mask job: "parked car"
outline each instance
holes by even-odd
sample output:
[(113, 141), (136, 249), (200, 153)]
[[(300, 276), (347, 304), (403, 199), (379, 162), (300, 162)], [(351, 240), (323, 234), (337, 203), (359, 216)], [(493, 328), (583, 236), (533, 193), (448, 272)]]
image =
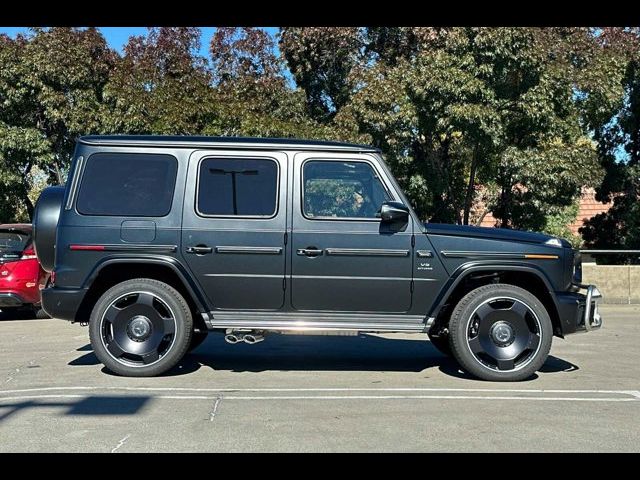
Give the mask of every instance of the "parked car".
[(32, 238), (32, 226), (28, 224), (0, 224), (0, 311), (30, 310), (37, 318), (47, 318), (46, 313), (41, 308), (40, 291), (45, 285), (49, 276), (39, 263), (33, 247)]
[(52, 317), (87, 324), (95, 355), (112, 371), (125, 376), (149, 376), (162, 374), (203, 341), (208, 331), (224, 332), (228, 343), (256, 344), (269, 332), (316, 334), (347, 331), (427, 333), (437, 348), (456, 359), (465, 370), (484, 380), (509, 381), (527, 379), (546, 361), (553, 337), (597, 328), (603, 323), (598, 311), (599, 292), (594, 285), (582, 285), (580, 255), (567, 241), (538, 233), (449, 225), (424, 224), (416, 215), (377, 149), (368, 146), (303, 140), (145, 136), (87, 136), (78, 141), (68, 186), (47, 188), (38, 200), (34, 219), (36, 252), (45, 269), (52, 271), (52, 284), (42, 292), (44, 308)]

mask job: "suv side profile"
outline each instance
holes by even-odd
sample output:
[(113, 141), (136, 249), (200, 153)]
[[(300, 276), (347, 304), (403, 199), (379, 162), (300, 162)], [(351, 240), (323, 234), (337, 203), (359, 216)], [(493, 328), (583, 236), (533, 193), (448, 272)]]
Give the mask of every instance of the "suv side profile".
[(113, 372), (127, 376), (155, 376), (175, 366), (187, 351), (199, 345), (210, 331), (224, 332), (227, 342), (258, 343), (269, 332), (313, 334), (350, 331), (427, 333), (437, 349), (454, 357), (467, 372), (485, 380), (512, 381), (528, 378), (546, 361), (553, 337), (600, 327), (602, 321), (598, 311), (599, 291), (592, 285), (582, 285), (580, 255), (564, 240), (532, 232), (421, 223), (376, 148), (354, 144), (284, 139), (147, 136), (90, 136), (79, 138), (67, 186), (46, 188), (37, 203), (34, 222), (36, 252), (44, 267), (52, 272), (50, 286), (42, 291), (43, 308), (53, 317), (89, 325), (90, 340), (96, 356)]

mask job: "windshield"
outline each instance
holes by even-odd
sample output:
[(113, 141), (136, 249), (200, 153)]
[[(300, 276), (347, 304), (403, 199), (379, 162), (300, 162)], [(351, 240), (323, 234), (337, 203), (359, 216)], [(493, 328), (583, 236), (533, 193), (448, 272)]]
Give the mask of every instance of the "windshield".
[(0, 230), (0, 252), (14, 251), (23, 251), (30, 239), (30, 234), (21, 231), (11, 230)]

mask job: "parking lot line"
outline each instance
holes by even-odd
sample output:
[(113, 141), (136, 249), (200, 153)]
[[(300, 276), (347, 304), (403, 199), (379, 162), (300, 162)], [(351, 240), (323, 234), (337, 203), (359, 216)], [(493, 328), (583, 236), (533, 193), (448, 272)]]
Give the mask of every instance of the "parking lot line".
[[(324, 395), (320, 396), (225, 396), (224, 401), (233, 400), (263, 401), (278, 400), (276, 401), (290, 400), (390, 400), (509, 400), (532, 401), (559, 401), (582, 402), (640, 402), (639, 398), (625, 398), (603, 397), (599, 398), (579, 397), (535, 397), (513, 396), (474, 396), (452, 395), (354, 395), (337, 395), (329, 396)], [(57, 394), (44, 394), (40, 395), (25, 395), (9, 397), (0, 397), (0, 408), (2, 408), (2, 401), (18, 401), (42, 399), (62, 399), (85, 398), (85, 395)], [(217, 401), (221, 398), (214, 396), (190, 395), (156, 395), (151, 398), (158, 399), (183, 400), (213, 400)]]
[(58, 386), (56, 387), (45, 387), (25, 389), (0, 390), (0, 397), (5, 394), (10, 394), (55, 391), (112, 391), (116, 390), (127, 391), (189, 392), (205, 392), (220, 393), (251, 392), (349, 392), (455, 392), (478, 393), (519, 393), (542, 394), (609, 394), (630, 395), (640, 400), (640, 391), (634, 390), (624, 390), (578, 389), (574, 390), (562, 389), (523, 389), (467, 388), (386, 387), (372, 388), (347, 387), (299, 388), (203, 388), (181, 387), (139, 387), (117, 386), (110, 387), (92, 386)]
[[(44, 387), (39, 389), (10, 390), (0, 392), (0, 402), (45, 399), (84, 398), (86, 394), (54, 393), (44, 393), (54, 391), (83, 391), (87, 392), (110, 391), (157, 391), (150, 396), (155, 399), (188, 400), (206, 400), (219, 402), (221, 398), (225, 400), (265, 401), (276, 400), (409, 400), (497, 400), (595, 402), (640, 402), (640, 392), (623, 390), (575, 390), (475, 389), (377, 388), (347, 389), (343, 388), (329, 389), (224, 389), (217, 390), (211, 389), (124, 387)], [(373, 393), (368, 395), (352, 395), (348, 394), (320, 395), (226, 395), (222, 397), (223, 393), (259, 392), (262, 391), (289, 393), (293, 391), (312, 393), (333, 391), (346, 393), (354, 391), (367, 391)], [(196, 391), (217, 392), (217, 395), (170, 394), (161, 392)], [(618, 395), (618, 397), (596, 397), (586, 396), (595, 394)], [(569, 394), (573, 396), (545, 396), (545, 394)], [(481, 392), (490, 393), (501, 393), (501, 395), (477, 395)], [(436, 392), (451, 392), (452, 390), (459, 394), (439, 394)], [(424, 395), (425, 391), (434, 392), (434, 394)], [(392, 392), (405, 392), (405, 394), (393, 394)], [(390, 392), (382, 395), (376, 392)], [(410, 392), (416, 392), (416, 394), (406, 394)], [(476, 393), (471, 395), (466, 393)]]

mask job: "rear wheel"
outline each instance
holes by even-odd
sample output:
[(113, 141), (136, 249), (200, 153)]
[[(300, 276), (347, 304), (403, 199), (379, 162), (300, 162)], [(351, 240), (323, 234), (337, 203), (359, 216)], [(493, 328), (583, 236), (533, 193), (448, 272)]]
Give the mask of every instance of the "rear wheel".
[(449, 342), (453, 355), (464, 369), (479, 378), (492, 381), (518, 381), (531, 377), (544, 363), (550, 350), (552, 339), (552, 324), (548, 313), (538, 298), (522, 288), (506, 284), (492, 284), (475, 289), (462, 298), (453, 311), (449, 325), (450, 337)]
[(125, 376), (145, 377), (159, 375), (176, 365), (182, 358), (189, 347), (193, 330), (193, 323), (190, 310), (185, 300), (174, 288), (160, 281), (149, 279), (133, 279), (118, 284), (106, 291), (97, 302), (90, 316), (89, 327), (91, 344), (98, 359), (112, 372)]

